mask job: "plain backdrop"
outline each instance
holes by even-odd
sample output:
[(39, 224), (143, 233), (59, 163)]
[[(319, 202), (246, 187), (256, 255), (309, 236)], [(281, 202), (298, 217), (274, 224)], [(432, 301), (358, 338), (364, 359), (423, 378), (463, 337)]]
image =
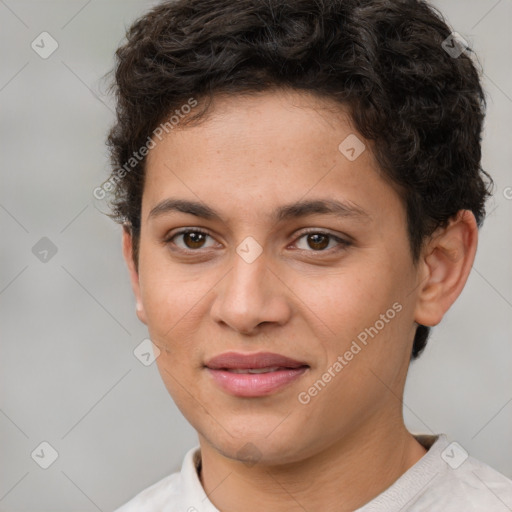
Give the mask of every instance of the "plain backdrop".
[[(145, 367), (132, 353), (147, 335), (146, 327), (137, 320), (127, 272), (121, 254), (120, 227), (103, 214), (107, 206), (94, 198), (91, 191), (105, 180), (109, 171), (105, 137), (114, 118), (103, 75), (112, 68), (114, 51), (122, 40), (127, 26), (155, 2), (118, 0), (43, 1), (0, 0), (0, 134), (1, 154), (0, 222), (2, 249), (0, 272), (1, 336), (0, 379), (0, 511), (110, 511), (180, 466), (185, 451), (197, 444), (196, 434), (181, 415), (162, 384), (155, 364)], [(434, 332), (425, 353), (411, 368), (403, 405), (407, 424), (413, 432), (445, 433), (472, 454), (512, 478), (512, 341), (512, 198), (511, 162), (512, 80), (511, 0), (435, 1), (455, 31), (462, 35), (479, 56), (488, 103), (483, 146), (483, 166), (495, 178), (495, 194), (488, 204), (489, 215), (481, 232), (476, 261), (464, 292)], [(53, 448), (59, 456), (47, 470), (39, 466), (54, 457)], [(47, 59), (40, 57), (57, 43), (58, 47)]]

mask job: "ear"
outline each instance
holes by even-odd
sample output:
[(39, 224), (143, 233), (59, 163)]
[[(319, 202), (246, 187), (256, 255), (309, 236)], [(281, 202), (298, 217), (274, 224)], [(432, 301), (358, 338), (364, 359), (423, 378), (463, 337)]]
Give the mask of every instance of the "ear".
[(477, 248), (478, 230), (475, 218), (472, 212), (468, 210), (460, 210), (445, 228), (440, 228), (434, 233), (422, 252), (419, 267), (419, 277), (421, 281), (417, 294), (418, 298), (415, 311), (415, 322), (427, 326), (434, 326), (438, 324), (462, 291), (472, 268)]
[(133, 245), (132, 234), (130, 226), (126, 224), (123, 224), (123, 234), (122, 243), (123, 255), (129, 271), (130, 279), (136, 302), (136, 313), (140, 321), (147, 325), (147, 320), (141, 296), (139, 278), (138, 272), (133, 257)]

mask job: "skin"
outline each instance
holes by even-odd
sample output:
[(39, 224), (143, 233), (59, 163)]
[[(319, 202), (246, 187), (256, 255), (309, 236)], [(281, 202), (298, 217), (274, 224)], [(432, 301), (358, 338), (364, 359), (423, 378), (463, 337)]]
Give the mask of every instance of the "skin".
[[(222, 512), (301, 510), (348, 511), (360, 507), (382, 492), (426, 453), (404, 426), (401, 403), (416, 324), (437, 325), (463, 288), (473, 263), (477, 244), (477, 226), (472, 212), (460, 211), (445, 229), (438, 229), (427, 242), (417, 263), (412, 260), (407, 234), (405, 206), (394, 187), (383, 177), (372, 155), (371, 144), (356, 133), (346, 112), (335, 104), (303, 92), (273, 91), (247, 96), (218, 96), (209, 117), (198, 125), (177, 127), (148, 154), (143, 199), (138, 269), (133, 261), (130, 230), (124, 229), (123, 249), (137, 303), (138, 318), (148, 326), (150, 337), (161, 352), (156, 361), (166, 387), (185, 417), (198, 432), (202, 458), (201, 482), (212, 503)], [(240, 398), (227, 394), (214, 383), (204, 365), (209, 358), (227, 351), (278, 353), (306, 363), (311, 367), (296, 381), (268, 397)], [(403, 307), (307, 405), (299, 403), (298, 394), (308, 390), (366, 328), (371, 326), (397, 302)], [(300, 200), (337, 199), (365, 211), (364, 216), (317, 214), (277, 222), (269, 215), (278, 207)], [(223, 220), (207, 219), (176, 211), (149, 216), (154, 207), (168, 197), (198, 201), (216, 210)], [(366, 151), (350, 162), (337, 148), (350, 133), (366, 143)], [(264, 250), (251, 264), (238, 255), (235, 249), (250, 235)], [(311, 240), (303, 231), (310, 228), (352, 241), (344, 247), (330, 237)], [(192, 239), (180, 235), (170, 240), (179, 228), (201, 228), (210, 236)], [(248, 460), (246, 443), (252, 443), (256, 464)]]

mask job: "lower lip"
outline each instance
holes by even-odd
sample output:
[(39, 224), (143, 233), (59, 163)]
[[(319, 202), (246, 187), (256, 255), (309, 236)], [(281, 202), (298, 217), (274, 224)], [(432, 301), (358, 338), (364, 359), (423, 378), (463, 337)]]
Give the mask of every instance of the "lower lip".
[(216, 370), (207, 368), (210, 374), (218, 385), (226, 392), (235, 396), (242, 397), (258, 397), (270, 395), (288, 385), (300, 377), (309, 367), (301, 367), (294, 369), (286, 369), (265, 373), (255, 374), (243, 373), (235, 373), (224, 370)]

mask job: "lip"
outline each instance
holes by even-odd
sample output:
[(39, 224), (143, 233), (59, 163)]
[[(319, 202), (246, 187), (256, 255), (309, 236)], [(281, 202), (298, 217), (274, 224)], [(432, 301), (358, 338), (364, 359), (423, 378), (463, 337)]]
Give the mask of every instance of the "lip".
[[(298, 361), (282, 355), (268, 352), (249, 354), (226, 352), (211, 359), (204, 365), (216, 384), (227, 393), (240, 397), (258, 397), (267, 396), (274, 393), (290, 384), (306, 372), (309, 367), (307, 363)], [(263, 368), (275, 368), (275, 370), (263, 373), (235, 373), (229, 370), (265, 369)]]

